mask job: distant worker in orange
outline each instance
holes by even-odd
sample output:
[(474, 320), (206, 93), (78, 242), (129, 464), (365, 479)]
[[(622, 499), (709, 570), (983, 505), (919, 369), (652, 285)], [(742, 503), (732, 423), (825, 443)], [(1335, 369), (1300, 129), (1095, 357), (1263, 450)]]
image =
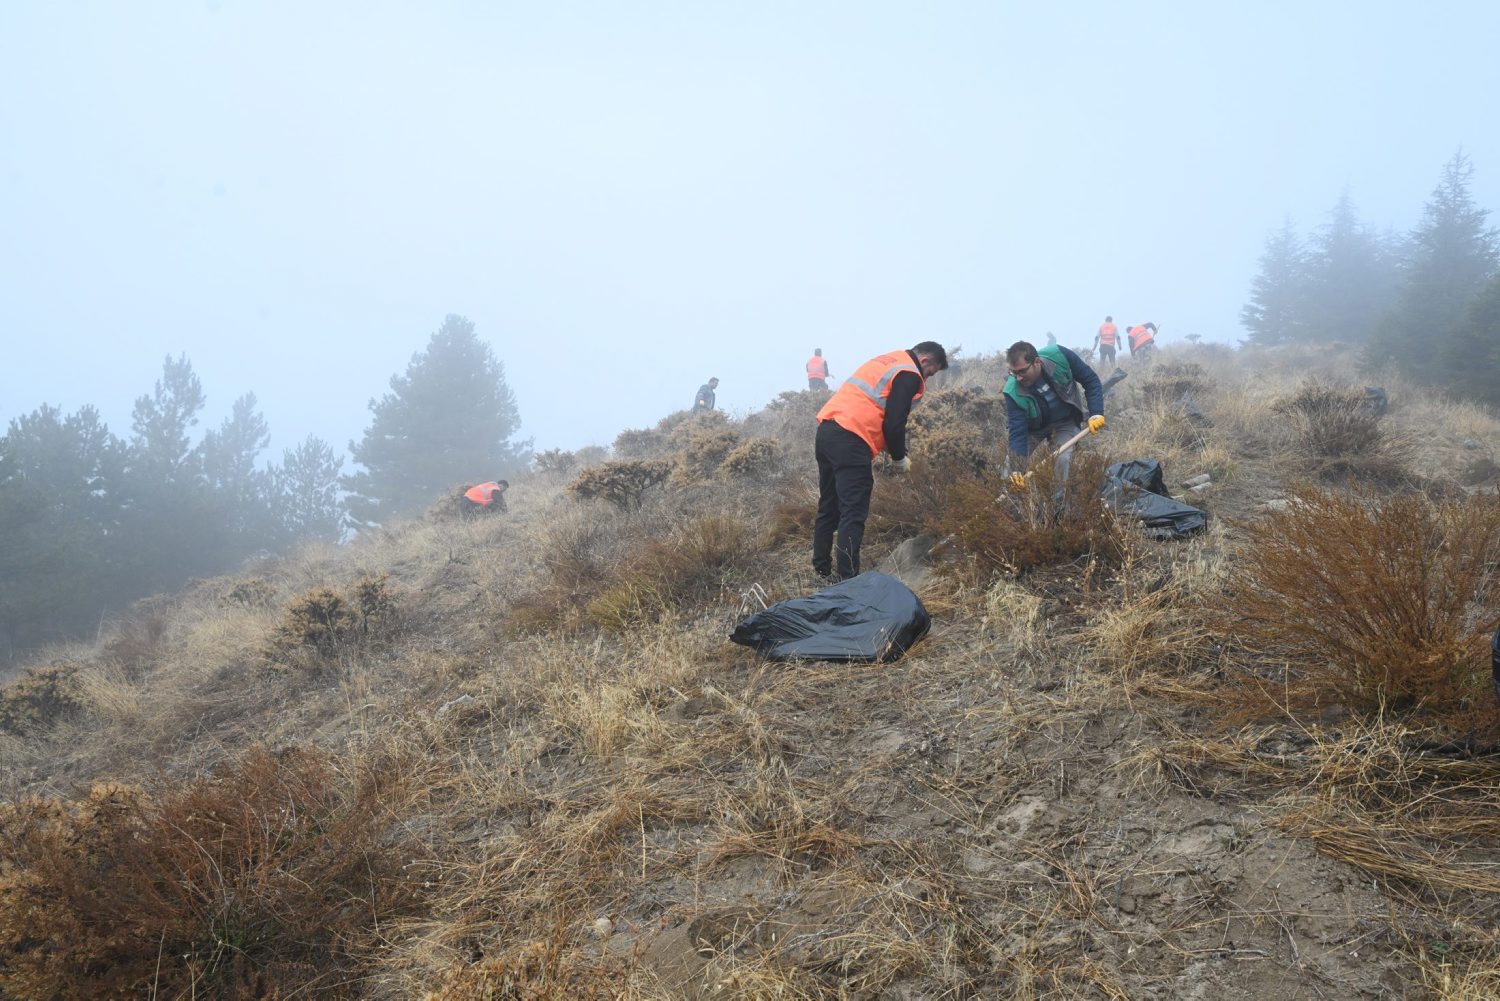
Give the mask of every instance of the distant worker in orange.
[(1106, 316), (1103, 323), (1098, 329), (1094, 343), (1099, 353), (1099, 360), (1101, 364), (1114, 365), (1118, 338), (1118, 327), (1113, 323), (1112, 316)]
[(461, 501), (461, 506), (466, 513), (492, 512), (497, 510), (503, 512), (508, 510), (504, 496), (509, 485), (507, 480), (501, 479), (484, 483), (471, 487), (464, 492)]
[[(928, 379), (947, 368), (946, 350), (936, 342), (924, 341), (909, 349), (880, 354), (856, 369), (818, 412), (814, 451), (819, 473), (819, 502), (814, 526), (812, 563), (815, 574), (827, 580), (844, 580), (859, 575), (860, 550), (874, 483), (873, 459), (883, 451), (891, 456), (890, 472), (904, 474), (911, 468), (905, 433), (910, 410), (923, 394)], [(837, 535), (836, 563), (834, 551), (835, 531)]]
[(1128, 340), (1132, 359), (1137, 359), (1144, 364), (1149, 362), (1154, 351), (1154, 337), (1157, 331), (1156, 324), (1148, 322), (1131, 327), (1128, 332)]
[(806, 370), (809, 390), (828, 390), (827, 381), (829, 377), (829, 369), (826, 361), (822, 356), (821, 348), (816, 348), (812, 357), (806, 362)]

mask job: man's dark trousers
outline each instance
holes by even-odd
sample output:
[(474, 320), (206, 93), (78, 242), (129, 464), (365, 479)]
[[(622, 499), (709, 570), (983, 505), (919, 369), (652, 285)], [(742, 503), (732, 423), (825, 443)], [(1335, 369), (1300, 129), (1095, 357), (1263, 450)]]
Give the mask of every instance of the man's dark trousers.
[(829, 576), (832, 568), (834, 537), (837, 529), (837, 576), (843, 580), (858, 575), (860, 549), (873, 486), (873, 456), (869, 445), (858, 435), (829, 420), (819, 422), (815, 440), (815, 455), (818, 466), (820, 495), (813, 537), (813, 569), (820, 575)]

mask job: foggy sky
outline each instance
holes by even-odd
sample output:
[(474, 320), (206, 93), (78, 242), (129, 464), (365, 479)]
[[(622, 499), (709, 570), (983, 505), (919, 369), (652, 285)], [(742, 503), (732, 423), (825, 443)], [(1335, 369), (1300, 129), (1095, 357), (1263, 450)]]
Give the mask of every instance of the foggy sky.
[(872, 354), (931, 338), (975, 354), (1053, 330), (1065, 344), (1086, 344), (1105, 312), (1124, 322), (1156, 321), (1167, 344), (1190, 332), (1229, 342), (1244, 336), (1237, 319), (1267, 233), (1290, 217), (1307, 234), (1347, 187), (1364, 221), (1405, 230), (1417, 220), (1444, 162), (1461, 148), (1473, 156), (1477, 202), (1500, 211), (1499, 4), (1259, 3), (1230, 12), (1190, 3), (710, 3), (53, 2), (9, 0), (0, 18), (0, 424), (41, 404), (98, 406), (116, 434), (128, 436), (131, 401), (149, 391), (167, 354), (188, 353), (210, 399), (203, 425), (217, 425), (238, 395), (253, 390), (273, 431), (272, 456), (314, 432), (343, 453), (369, 422), (367, 405), (452, 312), (468, 316), (498, 353), (537, 449), (600, 443), (690, 404), (697, 385), (718, 375), (720, 406), (741, 414), (804, 384), (802, 362), (821, 346), (839, 380)]

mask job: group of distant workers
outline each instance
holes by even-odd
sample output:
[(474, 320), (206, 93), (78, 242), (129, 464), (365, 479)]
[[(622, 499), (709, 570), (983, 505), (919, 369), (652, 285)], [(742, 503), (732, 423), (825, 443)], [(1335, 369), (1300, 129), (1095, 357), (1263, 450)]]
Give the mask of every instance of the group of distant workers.
[[(883, 453), (890, 458), (884, 469), (902, 476), (911, 470), (905, 431), (911, 409), (923, 396), (929, 379), (950, 366), (944, 346), (924, 340), (911, 348), (883, 353), (858, 366), (817, 412), (814, 454), (818, 469), (819, 501), (813, 529), (812, 566), (817, 577), (832, 583), (860, 573), (860, 552), (874, 484), (874, 460)], [(1009, 373), (1001, 389), (1006, 405), (1010, 462), (1023, 462), (1044, 442), (1052, 446), (1085, 430), (1094, 435), (1105, 429), (1102, 383), (1096, 371), (1077, 351), (1061, 346), (1049, 332), (1045, 347), (1019, 340), (1005, 351)], [(506, 511), (504, 494), (509, 482), (500, 479), (467, 489), (461, 502), (467, 511)], [(1147, 362), (1154, 347), (1156, 324), (1144, 323), (1129, 327), (1125, 334), (1132, 358)], [(1093, 343), (1102, 362), (1113, 364), (1120, 330), (1107, 315)], [(805, 364), (809, 390), (827, 391), (830, 369), (820, 347)], [(719, 380), (716, 376), (698, 388), (691, 410), (695, 413), (714, 411)], [(1067, 478), (1072, 452), (1056, 453), (1056, 476), (1060, 482)], [(1007, 479), (1013, 491), (1026, 490), (1025, 474), (1011, 470)]]

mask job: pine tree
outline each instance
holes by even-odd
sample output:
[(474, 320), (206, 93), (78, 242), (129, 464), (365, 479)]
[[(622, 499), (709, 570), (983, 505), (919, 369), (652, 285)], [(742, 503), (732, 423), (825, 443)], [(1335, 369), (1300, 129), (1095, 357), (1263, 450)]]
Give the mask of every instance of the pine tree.
[(492, 479), (525, 468), (531, 443), (512, 440), (520, 427), (519, 410), (505, 380), (504, 367), (466, 318), (450, 314), (424, 350), (413, 356), (405, 374), (391, 377), (391, 392), (369, 404), (374, 418), (359, 443), (350, 442), (352, 459), (364, 469), (344, 479), (351, 521), (357, 526), (368, 527), (421, 510), (454, 486)]
[(1500, 274), (1494, 275), (1470, 302), (1461, 321), (1457, 324), (1446, 345), (1446, 359), (1455, 390), (1462, 395), (1492, 405), (1500, 406), (1500, 382), (1496, 379), (1500, 370)]
[(295, 449), (285, 450), (281, 465), (273, 470), (277, 511), (280, 516), (283, 538), (292, 543), (307, 541), (337, 542), (342, 534), (343, 511), (339, 498), (339, 482), (343, 461), (329, 445), (316, 436), (310, 436)]
[(258, 456), (270, 442), (269, 426), (258, 411), (255, 393), (247, 393), (235, 401), (231, 413), (218, 428), (207, 431), (198, 447), (205, 483), (223, 519), (224, 527), (230, 538), (227, 552), (231, 559), (243, 557), (257, 550), (276, 546), (279, 530), (273, 507), (271, 474), (256, 467)]
[(1265, 249), (1259, 261), (1259, 272), (1253, 282), (1249, 301), (1241, 310), (1241, 323), (1250, 333), (1248, 341), (1256, 345), (1271, 346), (1300, 338), (1305, 335), (1308, 285), (1307, 254), (1289, 218), (1280, 230), (1268, 237)]
[(1360, 222), (1352, 199), (1346, 190), (1330, 212), (1329, 222), (1315, 235), (1308, 265), (1308, 292), (1306, 334), (1311, 340), (1363, 343), (1369, 339), (1378, 322), (1394, 298), (1399, 277), (1397, 257), (1383, 241)]
[(1450, 343), (1469, 304), (1500, 265), (1500, 233), (1485, 225), (1488, 212), (1475, 204), (1469, 190), (1474, 166), (1461, 151), (1444, 166), (1439, 183), (1425, 207), (1423, 220), (1410, 236), (1410, 257), (1398, 299), (1382, 319), (1365, 357), (1371, 366), (1399, 360), (1404, 372), (1422, 382), (1449, 382), (1453, 364), (1467, 364)]
[(90, 406), (64, 418), (56, 407), (45, 406), (12, 421), (0, 444), (0, 558), (0, 660), (27, 647), (72, 636), (94, 626), (104, 606), (130, 584), (130, 576), (118, 559), (119, 490), (124, 448)]

